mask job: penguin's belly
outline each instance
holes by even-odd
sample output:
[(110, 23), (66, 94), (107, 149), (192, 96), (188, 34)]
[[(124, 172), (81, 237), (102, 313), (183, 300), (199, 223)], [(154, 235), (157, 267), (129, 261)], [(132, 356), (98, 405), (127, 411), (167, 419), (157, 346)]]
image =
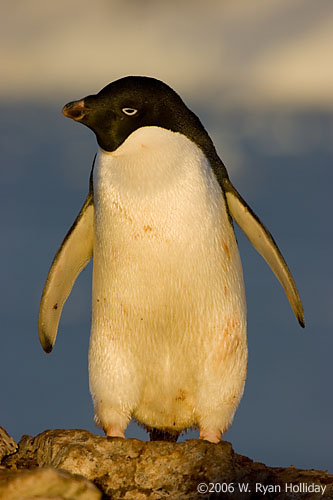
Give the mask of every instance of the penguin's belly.
[[(224, 405), (229, 397), (238, 403), (242, 393), (246, 369), (246, 312), (241, 265), (233, 230), (226, 211), (224, 199), (214, 176), (197, 151), (198, 161), (191, 159), (175, 166), (169, 160), (169, 171), (161, 186), (156, 180), (154, 190), (148, 183), (140, 190), (140, 179), (131, 182), (135, 174), (128, 169), (138, 167), (113, 156), (100, 153), (94, 178), (95, 227), (92, 314), (92, 329), (89, 360), (91, 390), (96, 406), (108, 404), (132, 415), (141, 423), (150, 427), (180, 429), (198, 424), (202, 402), (205, 398), (219, 399), (219, 393), (224, 394), (220, 406)], [(149, 158), (145, 159), (146, 168), (151, 168)]]

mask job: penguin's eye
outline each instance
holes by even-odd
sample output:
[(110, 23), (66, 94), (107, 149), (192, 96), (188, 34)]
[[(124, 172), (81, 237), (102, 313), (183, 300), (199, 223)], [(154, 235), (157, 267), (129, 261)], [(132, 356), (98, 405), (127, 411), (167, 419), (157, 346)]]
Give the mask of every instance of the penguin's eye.
[(122, 108), (122, 112), (126, 115), (130, 116), (134, 116), (138, 111), (137, 109), (128, 107), (124, 107), (126, 108)]

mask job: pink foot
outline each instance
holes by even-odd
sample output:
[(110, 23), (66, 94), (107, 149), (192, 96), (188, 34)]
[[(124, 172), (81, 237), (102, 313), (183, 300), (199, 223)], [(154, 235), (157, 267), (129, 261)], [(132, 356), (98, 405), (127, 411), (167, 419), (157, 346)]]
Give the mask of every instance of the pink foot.
[(211, 430), (201, 429), (200, 432), (199, 439), (202, 439), (216, 444), (220, 442), (221, 440), (221, 432), (217, 430)]
[(107, 437), (116, 437), (125, 438), (124, 430), (119, 427), (121, 426), (112, 425), (114, 426), (105, 426), (103, 429)]

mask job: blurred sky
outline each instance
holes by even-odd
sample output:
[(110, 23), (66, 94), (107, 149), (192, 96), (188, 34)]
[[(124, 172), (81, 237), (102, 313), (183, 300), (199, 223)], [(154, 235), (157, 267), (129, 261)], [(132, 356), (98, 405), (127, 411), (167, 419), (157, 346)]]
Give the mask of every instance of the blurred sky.
[[(282, 290), (271, 271), (237, 229), (237, 235), (244, 269), (248, 306), (249, 368), (245, 393), (232, 427), (224, 439), (231, 441), (236, 452), (270, 465), (328, 469), (333, 473), (332, 404), (333, 297), (332, 286), (332, 188), (333, 74), (332, 55), (333, 33), (333, 5), (331, 0), (269, 0), (197, 1), (121, 0), (70, 1), (14, 0), (2, 6), (0, 37), (2, 72), (0, 83), (1, 135), (1, 273), (0, 424), (18, 440), (24, 433), (34, 435), (48, 428), (84, 428), (96, 432), (88, 386), (87, 356), (90, 324), (91, 265), (81, 274), (64, 310), (56, 347), (50, 356), (44, 355), (37, 338), (37, 321), (39, 302), (46, 275), (56, 250), (83, 203), (96, 144), (92, 132), (64, 118), (60, 112), (64, 103), (96, 92), (115, 79), (130, 74), (152, 75), (170, 84), (201, 119), (211, 135), (236, 187), (273, 233), (293, 273), (305, 306), (306, 330), (299, 328)], [(126, 435), (146, 439), (146, 433), (132, 423)]]

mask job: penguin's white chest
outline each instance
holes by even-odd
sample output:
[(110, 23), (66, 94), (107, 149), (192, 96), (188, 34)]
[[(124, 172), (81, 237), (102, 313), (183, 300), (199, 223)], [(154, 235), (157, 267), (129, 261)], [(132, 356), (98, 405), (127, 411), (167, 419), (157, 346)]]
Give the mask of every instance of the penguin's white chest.
[(220, 187), (202, 151), (185, 136), (157, 127), (147, 127), (136, 130), (114, 153), (99, 152), (94, 169), (94, 250), (92, 328), (89, 362), (91, 391), (97, 407), (107, 404), (113, 407), (120, 405), (121, 411), (127, 411), (147, 426), (182, 428), (197, 424), (207, 391), (213, 393), (220, 391), (239, 401), (243, 389), (246, 367), (246, 312), (241, 265), (236, 242)]

